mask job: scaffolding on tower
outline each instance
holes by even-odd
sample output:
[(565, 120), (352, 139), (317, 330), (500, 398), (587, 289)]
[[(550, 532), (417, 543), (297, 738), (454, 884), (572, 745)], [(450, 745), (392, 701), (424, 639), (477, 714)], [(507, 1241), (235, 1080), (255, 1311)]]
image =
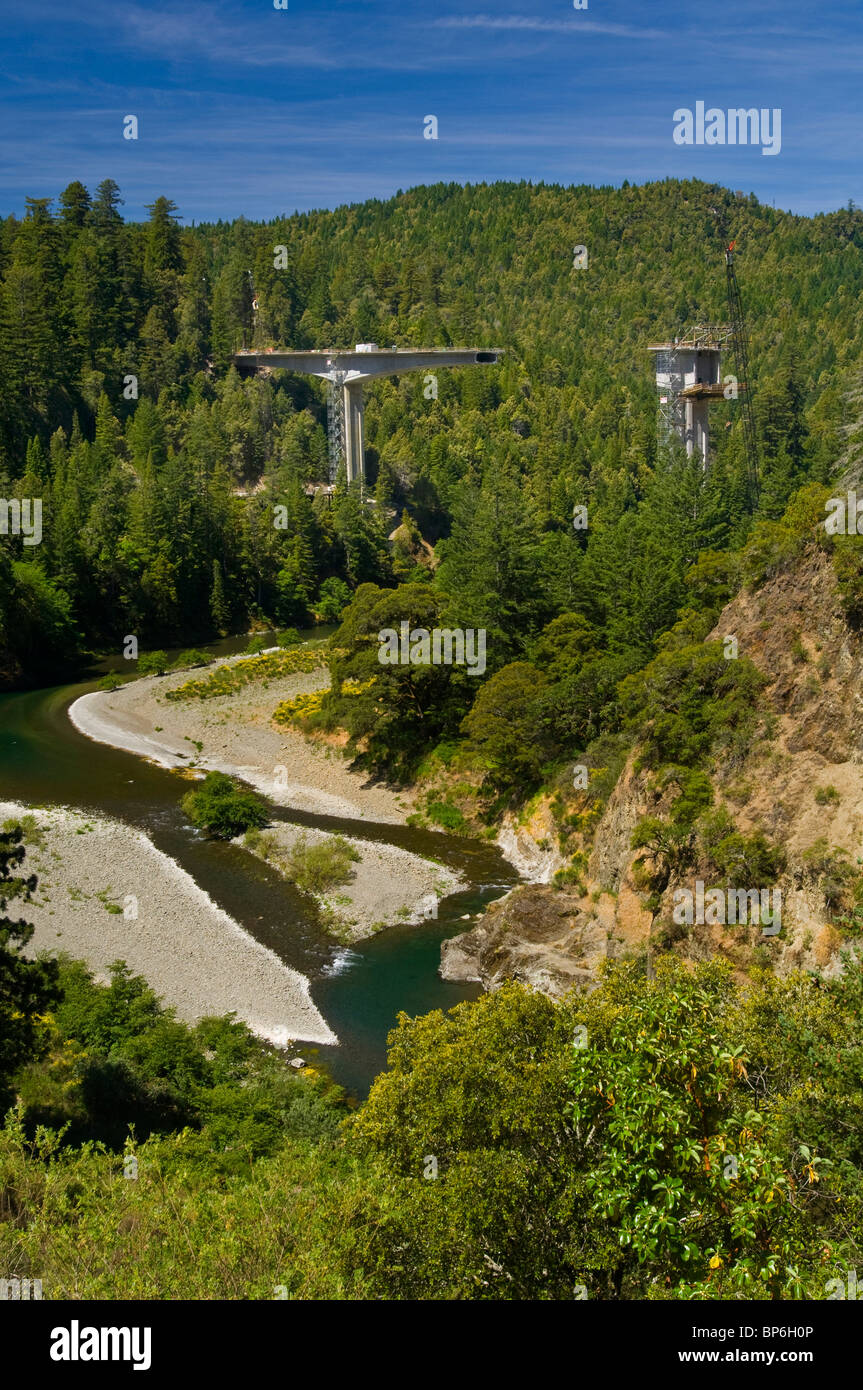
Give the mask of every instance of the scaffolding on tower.
[(652, 345), (649, 350), (655, 354), (656, 383), (659, 399), (659, 431), (664, 443), (676, 435), (683, 443), (689, 456), (697, 450), (702, 454), (704, 468), (708, 466), (708, 433), (707, 415), (708, 403), (724, 397), (720, 371), (721, 354), (731, 336), (731, 329), (725, 325), (701, 322), (671, 341)]
[(340, 467), (345, 463), (346, 457), (345, 432), (345, 412), (343, 387), (346, 376), (345, 372), (334, 372), (328, 383), (327, 406), (329, 472), (329, 484), (335, 484)]

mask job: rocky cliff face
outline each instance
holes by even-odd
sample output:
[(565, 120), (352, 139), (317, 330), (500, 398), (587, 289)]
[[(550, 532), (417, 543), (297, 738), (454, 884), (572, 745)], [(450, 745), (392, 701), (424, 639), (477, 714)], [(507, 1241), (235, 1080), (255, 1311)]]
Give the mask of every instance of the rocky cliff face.
[(531, 883), (549, 883), (557, 870), (563, 866), (565, 860), (558, 843), (558, 830), (548, 797), (540, 797), (520, 818), (510, 813), (506, 814), (496, 842), (509, 862)]
[(561, 997), (576, 985), (589, 986), (595, 978), (597, 966), (608, 952), (608, 928), (598, 915), (583, 911), (576, 896), (542, 885), (531, 885), (516, 889), (504, 899), (490, 905), (479, 924), (470, 931), (442, 944), (440, 974), (446, 979), (479, 981), (488, 989), (494, 989), (508, 979), (516, 979), (554, 997)]
[[(783, 974), (797, 967), (832, 976), (842, 970), (840, 951), (862, 947), (837, 904), (837, 877), (859, 875), (863, 864), (863, 641), (846, 621), (830, 557), (814, 549), (790, 570), (777, 575), (756, 591), (742, 591), (724, 610), (710, 639), (736, 637), (739, 656), (748, 656), (768, 679), (762, 699), (770, 736), (757, 742), (738, 765), (710, 768), (716, 808), (725, 808), (744, 835), (761, 830), (784, 849), (788, 864), (777, 885), (782, 895), (781, 931), (766, 938), (760, 926), (693, 924), (665, 932), (662, 945), (693, 961), (721, 953), (742, 977), (757, 959)], [(548, 883), (563, 860), (548, 802), (528, 818), (505, 825), (501, 840), (508, 855), (535, 881), (490, 907), (476, 928), (443, 944), (441, 970), (446, 978), (478, 980), (491, 989), (514, 977), (557, 997), (576, 984), (589, 986), (601, 958), (645, 947), (652, 932), (671, 922), (676, 881), (669, 884), (654, 923), (633, 878), (632, 832), (644, 814), (661, 815), (666, 807), (645, 773), (636, 774), (632, 756), (621, 773), (585, 850), (588, 864), (577, 889), (557, 890)]]

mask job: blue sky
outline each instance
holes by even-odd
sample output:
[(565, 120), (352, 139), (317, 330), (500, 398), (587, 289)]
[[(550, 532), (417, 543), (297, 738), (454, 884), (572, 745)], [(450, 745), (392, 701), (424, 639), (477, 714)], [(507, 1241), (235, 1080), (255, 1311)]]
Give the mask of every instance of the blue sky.
[[(91, 187), (110, 176), (122, 187), (125, 217), (137, 219), (160, 193), (174, 199), (186, 221), (245, 215), (253, 219), (390, 195), (418, 184), (528, 179), (566, 184), (639, 182), (669, 176), (702, 177), (805, 214), (863, 200), (860, 139), (863, 116), (863, 7), (860, 0), (805, 3), (801, 0), (589, 0), (585, 11), (566, 0), (292, 0), (285, 12), (268, 0), (0, 0), (0, 215), (23, 213), (25, 196), (55, 196), (75, 177)], [(674, 111), (714, 106), (782, 109), (782, 152), (767, 157), (758, 146), (679, 146), (673, 141)], [(423, 139), (423, 117), (434, 114), (440, 123), (438, 140)], [(123, 117), (138, 117), (138, 140), (123, 139)]]

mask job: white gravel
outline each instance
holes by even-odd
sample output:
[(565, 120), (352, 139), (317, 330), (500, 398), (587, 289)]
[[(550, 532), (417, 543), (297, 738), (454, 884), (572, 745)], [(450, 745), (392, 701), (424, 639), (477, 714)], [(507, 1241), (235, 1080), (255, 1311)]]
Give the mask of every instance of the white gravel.
[[(397, 846), (345, 836), (346, 841), (361, 855), (359, 861), (352, 864), (350, 880), (314, 897), (335, 919), (337, 933), (343, 941), (354, 943), (394, 923), (413, 925), (437, 917), (439, 900), (462, 886), (464, 879), (450, 869)], [(291, 849), (303, 837), (309, 847), (333, 838), (328, 832), (277, 822), (262, 833), (272, 851), (265, 856), (275, 869), (290, 877), (286, 861)], [(244, 839), (240, 836), (235, 843), (242, 845)]]
[[(242, 778), (276, 804), (323, 814), (387, 824), (403, 823), (414, 806), (409, 796), (350, 771), (339, 747), (307, 739), (299, 732), (271, 724), (276, 705), (298, 694), (327, 687), (330, 678), (327, 669), (250, 683), (235, 692), (210, 699), (167, 701), (166, 694), (194, 678), (205, 678), (220, 662), (204, 669), (135, 680), (113, 692), (93, 692), (78, 698), (68, 710), (73, 723), (87, 737), (124, 749), (171, 768), (221, 771)], [(356, 838), (351, 841), (362, 856), (351, 881), (318, 898), (335, 920), (336, 933), (345, 940), (357, 941), (392, 923), (415, 924), (436, 915), (439, 898), (456, 890), (464, 880), (447, 868), (395, 846)], [(277, 843), (272, 865), (282, 871), (282, 859), (302, 832), (312, 844), (327, 838), (325, 830), (302, 830), (278, 822), (265, 833)]]
[[(145, 834), (111, 819), (91, 817), (69, 808), (38, 809), (11, 802), (0, 802), (0, 822), (32, 814), (45, 834), (45, 847), (27, 846), (26, 869), (40, 877), (34, 901), (23, 906), (22, 914), (36, 929), (27, 954), (64, 952), (83, 961), (102, 979), (113, 961), (124, 959), (133, 972), (144, 976), (155, 992), (185, 1020), (233, 1012), (259, 1036), (284, 1047), (294, 1040), (330, 1044), (338, 1041), (310, 998), (308, 980), (252, 937), (210, 898), (180, 866), (159, 850)], [(110, 902), (125, 910), (119, 913), (107, 910)]]
[[(166, 693), (195, 678), (205, 678), (220, 662), (205, 669), (137, 679), (111, 692), (95, 691), (80, 697), (70, 705), (69, 716), (78, 731), (91, 739), (141, 755), (165, 767), (195, 767), (238, 775), (277, 804), (315, 813), (401, 825), (415, 808), (410, 795), (352, 772), (339, 747), (311, 741), (297, 731), (271, 724), (276, 705), (298, 694), (323, 689), (330, 683), (327, 669), (252, 683), (231, 694), (204, 700), (167, 701)], [(204, 745), (199, 753), (193, 746), (193, 740)]]

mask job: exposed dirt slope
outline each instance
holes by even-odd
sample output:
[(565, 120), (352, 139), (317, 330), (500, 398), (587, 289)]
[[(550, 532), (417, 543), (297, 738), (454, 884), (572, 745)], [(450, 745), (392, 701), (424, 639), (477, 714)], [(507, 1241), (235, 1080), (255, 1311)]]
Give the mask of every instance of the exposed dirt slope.
[[(710, 770), (716, 807), (725, 807), (742, 834), (762, 831), (785, 850), (787, 867), (775, 886), (782, 890), (781, 931), (765, 938), (759, 925), (672, 925), (675, 887), (693, 888), (699, 869), (669, 884), (653, 926), (654, 938), (692, 961), (720, 952), (742, 976), (757, 960), (782, 973), (799, 967), (831, 976), (841, 970), (840, 950), (857, 948), (861, 938), (842, 921), (848, 914), (836, 901), (834, 865), (843, 862), (858, 876), (863, 862), (863, 640), (846, 621), (830, 557), (814, 549), (755, 591), (743, 590), (725, 607), (710, 639), (736, 637), (739, 656), (751, 659), (768, 680), (760, 703), (768, 718), (769, 737), (758, 740), (738, 765), (718, 763)], [(507, 978), (520, 978), (551, 994), (561, 995), (574, 983), (589, 982), (602, 955), (646, 948), (653, 921), (635, 882), (632, 832), (643, 815), (663, 815), (669, 799), (652, 789), (649, 774), (635, 772), (635, 754), (621, 774), (585, 849), (589, 856), (580, 893), (534, 884), (516, 890), (469, 932), (445, 944), (442, 969), (449, 978), (478, 978), (491, 989)]]

